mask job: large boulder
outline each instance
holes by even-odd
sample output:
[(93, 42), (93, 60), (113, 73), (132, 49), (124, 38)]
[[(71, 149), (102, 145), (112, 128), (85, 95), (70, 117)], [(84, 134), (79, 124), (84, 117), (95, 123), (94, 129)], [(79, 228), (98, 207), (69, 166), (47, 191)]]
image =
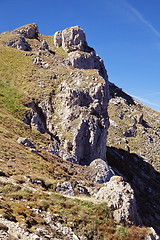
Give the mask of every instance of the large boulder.
[(109, 182), (105, 184), (105, 186), (100, 189), (96, 196), (96, 199), (102, 200), (107, 202), (108, 206), (110, 209), (113, 217), (117, 222), (122, 223), (126, 223), (140, 225), (142, 224), (142, 221), (137, 211), (136, 202), (133, 189), (131, 187), (128, 183), (124, 181), (122, 177), (118, 176), (113, 176)]
[(93, 180), (92, 181), (96, 183), (104, 183), (109, 182), (110, 178), (115, 175), (112, 169), (111, 170), (111, 166), (110, 168), (107, 163), (101, 159), (96, 159), (91, 162), (90, 166), (92, 170), (91, 172)]
[(87, 45), (85, 34), (83, 30), (78, 26), (74, 26), (66, 29), (65, 30), (56, 32), (54, 36), (54, 43), (56, 47), (58, 47), (62, 46), (63, 49), (67, 52), (69, 52), (77, 50), (85, 51), (85, 48)]

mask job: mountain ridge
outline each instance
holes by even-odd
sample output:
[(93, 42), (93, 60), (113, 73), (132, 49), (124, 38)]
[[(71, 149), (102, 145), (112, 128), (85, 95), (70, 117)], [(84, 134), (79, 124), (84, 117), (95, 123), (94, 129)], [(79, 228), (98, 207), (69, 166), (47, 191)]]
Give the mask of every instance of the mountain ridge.
[[(1, 115), (1, 176), (9, 180), (13, 175), (12, 183), (1, 181), (2, 188), (1, 213), (3, 217), (19, 222), (32, 232), (37, 233), (37, 239), (46, 239), (44, 232), (47, 231), (44, 227), (44, 219), (39, 212), (33, 214), (34, 204), (45, 214), (58, 214), (57, 220), (48, 223), (48, 231), (51, 240), (60, 235), (61, 239), (73, 239), (73, 230), (78, 239), (128, 239), (143, 239), (147, 234), (155, 235), (151, 229), (135, 227), (135, 233), (131, 226), (127, 227), (125, 222), (122, 218), (123, 225), (111, 221), (112, 210), (106, 210), (106, 205), (100, 206), (100, 213), (96, 210), (92, 213), (92, 209), (96, 209), (94, 205), (87, 207), (83, 204), (83, 213), (78, 212), (82, 203), (77, 203), (78, 207), (75, 211), (75, 203), (68, 203), (65, 197), (55, 194), (60, 187), (63, 192), (68, 191), (68, 194), (74, 190), (76, 195), (84, 194), (89, 196), (96, 195), (103, 185), (110, 183), (109, 179), (115, 174), (120, 176), (115, 179), (115, 184), (129, 182), (134, 190), (138, 205), (138, 209), (144, 225), (149, 227), (153, 226), (159, 233), (159, 175), (146, 161), (153, 165), (159, 172), (159, 160), (153, 158), (153, 155), (159, 156), (158, 147), (159, 125), (159, 114), (152, 110), (153, 118), (147, 114), (148, 108), (136, 101), (113, 84), (108, 82), (108, 77), (103, 62), (89, 46), (86, 53), (77, 48), (70, 56), (60, 45), (57, 49), (54, 45), (53, 36), (44, 36), (38, 32), (38, 28), (34, 23), (21, 28), (19, 33), (6, 32), (0, 35), (0, 42), (1, 64), (0, 70), (1, 86), (3, 91), (0, 97)], [(71, 42), (72, 38), (77, 39), (77, 30), (72, 27), (64, 31), (67, 35), (66, 46), (73, 46), (77, 42)], [(80, 123), (79, 114), (83, 119), (79, 143), (74, 146), (74, 131)], [(67, 206), (77, 213), (76, 218), (69, 212), (69, 218), (64, 220), (65, 213), (69, 210)], [(145, 136), (140, 155), (137, 142), (143, 143), (141, 134), (144, 130)], [(51, 192), (57, 202), (55, 211), (53, 198), (50, 198), (46, 190)], [(69, 224), (68, 235), (63, 234), (63, 228)], [(113, 170), (103, 163), (106, 158)], [(145, 168), (140, 171), (136, 167), (137, 163)], [(25, 207), (25, 200), (30, 205), (30, 211)], [(147, 138), (149, 149), (143, 147)], [(46, 202), (43, 198), (38, 189), (42, 189)], [(93, 163), (87, 167), (95, 158), (102, 158)], [(86, 42), (82, 40), (82, 45), (88, 46)], [(110, 128), (107, 110), (107, 104), (110, 120)], [(37, 231), (39, 224), (41, 228), (41, 233)], [(106, 137), (108, 148), (106, 157)], [(71, 218), (73, 218), (74, 226), (71, 226)], [(19, 186), (14, 186), (15, 179)], [(149, 178), (146, 185), (147, 173)], [(143, 203), (145, 208), (140, 210)], [(78, 27), (78, 34), (82, 31)], [(21, 203), (17, 208), (17, 201)], [(17, 143), (19, 138), (22, 144)], [(15, 192), (10, 190), (11, 185)], [(12, 196), (10, 201), (8, 193)], [(147, 206), (150, 210), (146, 213)], [(28, 193), (28, 187), (32, 187)], [(144, 203), (144, 197), (148, 200)], [(155, 126), (151, 127), (153, 121)], [(63, 209), (61, 213), (59, 206)], [(74, 65), (74, 58), (77, 64)], [(91, 217), (94, 222), (93, 227)], [(81, 143), (84, 147), (80, 148)], [(61, 184), (57, 185), (60, 180)]]

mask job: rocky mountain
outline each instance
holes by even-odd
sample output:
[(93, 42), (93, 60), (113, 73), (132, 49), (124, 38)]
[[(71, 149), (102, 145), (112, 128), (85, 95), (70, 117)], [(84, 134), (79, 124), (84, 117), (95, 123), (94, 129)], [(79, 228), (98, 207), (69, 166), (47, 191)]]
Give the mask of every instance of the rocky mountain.
[(11, 31), (3, 32), (0, 36), (0, 130), (0, 164), (0, 239), (73, 239), (77, 240), (102, 239), (159, 239), (160, 229), (160, 195), (159, 191), (160, 181), (159, 149), (160, 121), (160, 114), (136, 101), (108, 80), (108, 76), (102, 59), (98, 56), (93, 48), (88, 45), (84, 31), (79, 26), (71, 27), (57, 32), (52, 36), (45, 36), (39, 33), (37, 24), (30, 24)]

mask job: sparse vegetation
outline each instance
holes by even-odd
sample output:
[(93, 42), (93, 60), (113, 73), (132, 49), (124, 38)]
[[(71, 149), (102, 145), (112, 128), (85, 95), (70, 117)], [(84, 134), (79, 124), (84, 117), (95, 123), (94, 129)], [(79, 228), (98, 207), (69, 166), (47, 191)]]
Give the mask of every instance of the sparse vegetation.
[[(59, 88), (59, 84), (67, 79), (70, 81), (70, 73), (79, 73), (86, 77), (96, 76), (95, 70), (78, 70), (64, 68), (58, 63), (69, 55), (61, 48), (57, 49), (53, 46), (53, 36), (44, 36), (40, 34), (38, 39), (26, 39), (32, 45), (32, 52), (25, 56), (25, 52), (5, 47), (4, 43), (10, 39), (14, 35), (7, 33), (0, 36), (0, 87), (1, 91), (0, 96), (0, 163), (1, 172), (0, 183), (0, 191), (1, 195), (0, 202), (0, 214), (6, 219), (23, 224), (26, 228), (32, 232), (36, 232), (36, 227), (45, 227), (54, 238), (58, 233), (52, 229), (50, 225), (46, 223), (44, 216), (50, 214), (54, 221), (68, 227), (72, 228), (75, 234), (80, 235), (84, 234), (88, 240), (107, 240), (111, 239), (120, 240), (133, 240), (131, 239), (143, 240), (148, 228), (125, 226), (120, 225), (113, 220), (106, 203), (96, 203), (93, 198), (87, 201), (83, 199), (77, 190), (76, 194), (80, 199), (65, 197), (55, 192), (57, 182), (70, 181), (75, 188), (77, 184), (84, 184), (90, 191), (99, 189), (100, 185), (87, 181), (87, 168), (67, 162), (44, 150), (40, 145), (43, 145), (46, 149), (51, 141), (47, 133), (43, 134), (29, 127), (23, 121), (27, 109), (24, 104), (32, 101), (32, 97), (38, 101), (45, 96), (48, 100), (52, 96), (53, 104), (56, 97), (55, 95)], [(123, 122), (120, 127), (120, 131), (111, 126), (108, 139), (109, 146), (113, 146), (115, 143), (113, 136), (121, 139), (123, 129), (130, 124), (127, 116), (124, 123), (118, 116), (120, 109), (110, 104), (109, 109), (110, 117), (119, 125)], [(33, 64), (33, 60), (37, 56), (36, 51), (37, 45), (40, 46), (40, 41), (46, 39), (52, 51), (49, 56), (42, 52), (40, 57), (50, 65), (50, 68), (46, 69)], [(29, 148), (17, 143), (18, 136), (26, 137), (35, 144), (38, 154), (32, 153)], [(128, 139), (128, 144), (133, 153), (135, 148), (139, 148), (141, 141), (139, 128), (137, 130), (138, 134), (136, 139)], [(125, 149), (126, 143), (121, 141), (118, 147)], [(0, 230), (7, 231), (7, 227), (0, 223)], [(69, 140), (72, 131), (63, 133)], [(55, 113), (52, 120), (59, 121)], [(149, 124), (150, 118), (146, 115), (145, 119)], [(76, 125), (79, 120), (78, 118), (72, 123)], [(86, 84), (89, 89), (89, 77)], [(38, 86), (43, 84), (43, 90)], [(58, 107), (58, 100), (54, 107)], [(157, 162), (154, 158), (152, 162)], [(56, 56), (55, 60), (53, 52)]]

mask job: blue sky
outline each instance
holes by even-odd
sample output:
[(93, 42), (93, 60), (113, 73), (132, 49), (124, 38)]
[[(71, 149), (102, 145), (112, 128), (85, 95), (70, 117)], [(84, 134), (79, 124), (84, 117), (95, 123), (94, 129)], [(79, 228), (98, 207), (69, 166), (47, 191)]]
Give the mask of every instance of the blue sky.
[(109, 80), (143, 103), (160, 112), (160, 19), (159, 15), (160, 9), (160, 0), (115, 0), (82, 0), (78, 1), (72, 0), (63, 0), (59, 1), (55, 0), (29, 0), (25, 1), (17, 0), (0, 0), (0, 33), (7, 30), (12, 30), (26, 24), (36, 22), (39, 28), (39, 32), (46, 35), (52, 35), (58, 30), (62, 30), (71, 26), (78, 25), (83, 28), (86, 34), (88, 44), (95, 49), (98, 55), (103, 59), (109, 76)]

